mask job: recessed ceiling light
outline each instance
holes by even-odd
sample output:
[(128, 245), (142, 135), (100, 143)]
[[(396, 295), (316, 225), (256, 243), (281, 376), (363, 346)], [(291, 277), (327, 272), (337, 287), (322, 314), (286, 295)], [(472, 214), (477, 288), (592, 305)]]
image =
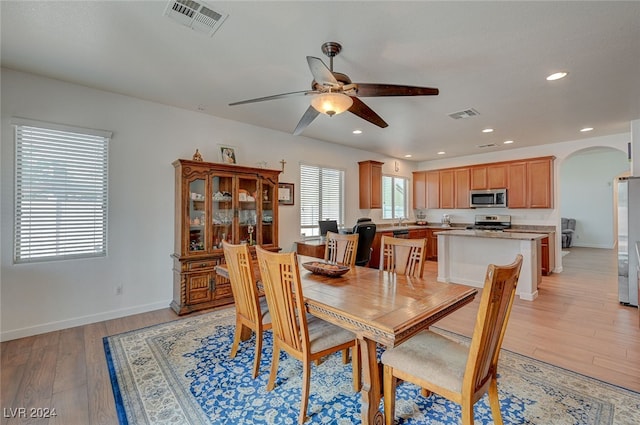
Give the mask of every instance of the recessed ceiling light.
[(441, 151), (436, 154), (440, 155), (443, 155), (447, 152)]
[(593, 130), (595, 128), (590, 127), (587, 127), (583, 128), (579, 131), (584, 132), (588, 132)]
[(563, 78), (567, 76), (569, 74), (566, 72), (559, 72), (551, 74), (547, 78), (546, 76), (546, 80), (551, 81), (557, 80)]
[(507, 144), (511, 144), (515, 142), (512, 140), (507, 140), (502, 143)]
[(362, 130), (355, 130), (351, 133), (356, 134), (361, 134), (362, 132)]
[(403, 156), (406, 158), (410, 158), (413, 156), (411, 154), (407, 154)]
[(481, 131), (484, 133), (490, 133), (494, 131), (494, 129), (490, 128), (486, 128)]

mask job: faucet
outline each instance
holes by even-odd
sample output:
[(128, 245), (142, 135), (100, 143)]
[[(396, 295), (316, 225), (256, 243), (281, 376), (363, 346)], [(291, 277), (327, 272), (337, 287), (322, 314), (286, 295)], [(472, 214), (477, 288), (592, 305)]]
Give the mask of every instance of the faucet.
[(401, 227), (404, 220), (405, 222), (406, 218), (406, 217), (398, 217), (398, 227)]

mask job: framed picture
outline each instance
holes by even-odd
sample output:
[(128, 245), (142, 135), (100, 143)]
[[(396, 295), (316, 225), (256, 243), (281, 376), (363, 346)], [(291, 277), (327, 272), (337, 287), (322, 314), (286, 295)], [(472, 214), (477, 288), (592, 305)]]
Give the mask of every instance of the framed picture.
[(294, 205), (294, 183), (278, 183), (278, 201), (279, 205)]
[(235, 147), (226, 145), (219, 145), (220, 158), (221, 162), (228, 164), (237, 164), (236, 151)]

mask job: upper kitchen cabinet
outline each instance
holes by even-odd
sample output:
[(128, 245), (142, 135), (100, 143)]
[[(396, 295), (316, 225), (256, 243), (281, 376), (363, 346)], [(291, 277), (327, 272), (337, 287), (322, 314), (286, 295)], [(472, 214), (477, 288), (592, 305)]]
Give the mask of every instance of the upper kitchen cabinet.
[(455, 208), (455, 175), (453, 169), (448, 169), (440, 171), (440, 208), (446, 209), (450, 209)]
[(507, 196), (509, 208), (553, 208), (553, 163), (554, 157), (544, 157), (508, 163), (508, 191)]
[(503, 163), (499, 164), (484, 164), (471, 167), (470, 172), (470, 176), (471, 180), (470, 187), (471, 190), (497, 189), (507, 188), (507, 165)]
[(437, 171), (419, 171), (413, 173), (413, 209), (419, 209), (440, 208), (440, 172), (436, 170)]
[(455, 196), (455, 208), (470, 208), (470, 168), (459, 168), (454, 170)]
[(440, 208), (446, 209), (461, 208), (469, 208), (470, 172), (469, 168), (457, 168), (453, 169), (440, 170), (440, 179), (439, 190)]
[(548, 157), (528, 161), (527, 166), (527, 184), (529, 198), (528, 203), (528, 208), (553, 208), (553, 157)]
[(383, 162), (370, 160), (359, 162), (359, 209), (377, 209), (382, 208), (382, 168)]
[(426, 172), (421, 171), (419, 172), (413, 172), (413, 209), (423, 209), (427, 208), (426, 205)]
[(440, 208), (440, 172), (436, 170), (432, 171), (426, 171), (426, 208), (431, 209)]

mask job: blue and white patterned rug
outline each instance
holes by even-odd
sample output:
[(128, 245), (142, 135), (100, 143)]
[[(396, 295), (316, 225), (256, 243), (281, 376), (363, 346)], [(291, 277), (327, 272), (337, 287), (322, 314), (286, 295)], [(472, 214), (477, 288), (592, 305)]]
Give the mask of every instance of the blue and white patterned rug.
[[(263, 350), (260, 374), (254, 381), (251, 376), (255, 338), (242, 343), (235, 359), (228, 358), (234, 330), (234, 310), (230, 308), (104, 338), (104, 346), (111, 378), (120, 425), (167, 424), (297, 424), (301, 393), (301, 362), (282, 354), (275, 390), (266, 392), (271, 355), (271, 333), (267, 332)], [(593, 379), (523, 356), (503, 350), (501, 354), (499, 388), (504, 424), (570, 425), (640, 424), (640, 394)], [(360, 424), (360, 395), (353, 392), (351, 380), (351, 364), (343, 365), (339, 353), (312, 367), (308, 424)], [(426, 399), (421, 396), (418, 388), (409, 383), (398, 386), (396, 420), (400, 424), (456, 424), (460, 422), (460, 409), (456, 404), (434, 395)], [(475, 405), (475, 424), (493, 424), (486, 396)]]

